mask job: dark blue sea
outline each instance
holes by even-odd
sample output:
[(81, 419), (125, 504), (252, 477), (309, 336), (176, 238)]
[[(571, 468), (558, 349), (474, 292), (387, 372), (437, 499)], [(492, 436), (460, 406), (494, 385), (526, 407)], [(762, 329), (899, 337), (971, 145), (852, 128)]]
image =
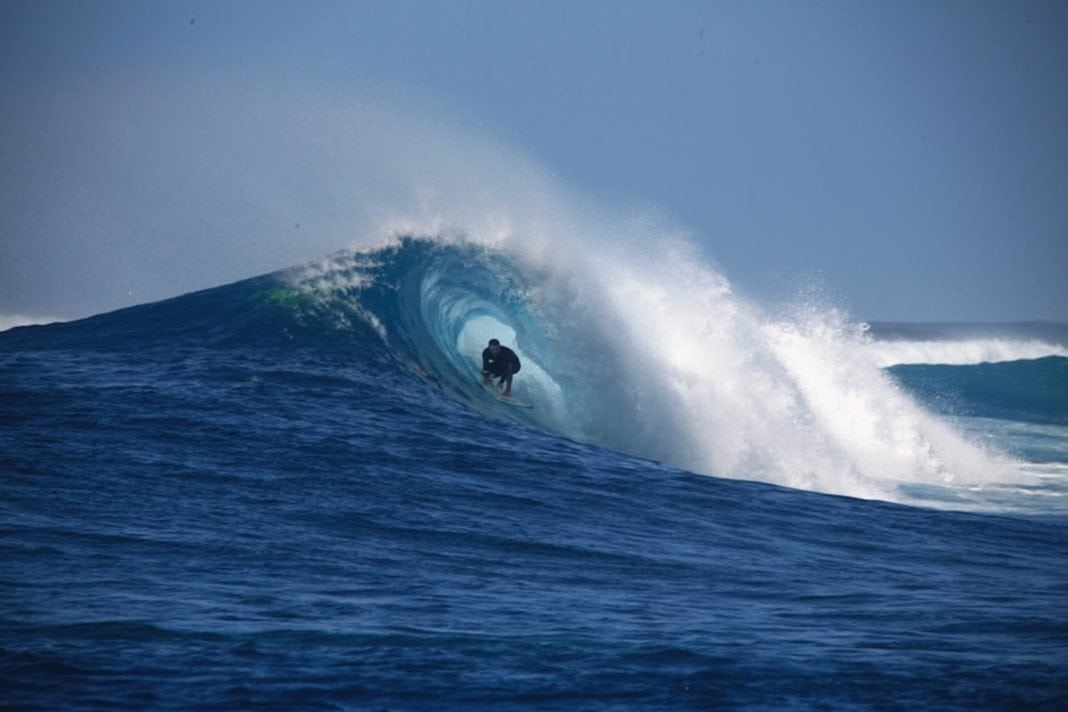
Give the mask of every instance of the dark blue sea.
[[(0, 706), (11, 709), (590, 710), (721, 709), (1064, 710), (1068, 695), (1068, 329), (1057, 324), (963, 325), (856, 324), (828, 306), (756, 307), (706, 268), (557, 260), (454, 239), (405, 239), (245, 281), (73, 322), (22, 327), (0, 333)], [(516, 349), (523, 362), (513, 390), (531, 409), (506, 405), (478, 384), (479, 353), (490, 336)]]

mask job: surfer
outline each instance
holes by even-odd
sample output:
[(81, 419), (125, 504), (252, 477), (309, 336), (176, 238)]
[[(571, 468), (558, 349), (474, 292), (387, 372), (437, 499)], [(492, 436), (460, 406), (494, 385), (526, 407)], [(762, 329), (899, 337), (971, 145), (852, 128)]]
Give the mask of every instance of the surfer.
[(521, 367), (519, 357), (510, 348), (501, 346), (499, 341), (495, 338), (490, 340), (482, 355), (483, 362), (482, 369), (483, 382), (488, 383), (495, 377), (499, 378), (498, 385), (503, 388), (502, 395), (510, 398), (513, 375), (519, 371)]

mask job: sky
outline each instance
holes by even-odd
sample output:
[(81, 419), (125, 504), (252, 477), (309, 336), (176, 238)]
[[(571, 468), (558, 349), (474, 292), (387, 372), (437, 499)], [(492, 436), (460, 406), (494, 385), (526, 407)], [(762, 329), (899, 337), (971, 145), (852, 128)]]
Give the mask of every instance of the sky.
[(1065, 2), (950, 0), (543, 1), (300, 1), (7, 0), (0, 9), (0, 287), (0, 319), (73, 318), (205, 288), (308, 261), (351, 245), (386, 217), (449, 202), (454, 221), (510, 210), (529, 215), (562, 201), (624, 216), (649, 211), (684, 229), (739, 290), (761, 301), (781, 300), (814, 285), (855, 318), (872, 321), (1068, 321), (1068, 6)]

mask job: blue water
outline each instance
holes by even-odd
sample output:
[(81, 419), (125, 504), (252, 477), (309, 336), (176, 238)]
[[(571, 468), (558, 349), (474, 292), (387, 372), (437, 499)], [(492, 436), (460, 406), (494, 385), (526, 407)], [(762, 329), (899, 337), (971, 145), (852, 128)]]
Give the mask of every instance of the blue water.
[[(313, 265), (79, 321), (0, 332), (0, 705), (18, 709), (229, 708), (252, 709), (1062, 709), (1068, 684), (1068, 406), (1060, 326), (1042, 331), (1047, 356), (994, 363), (864, 365), (871, 348), (956, 351), (967, 336), (901, 334), (851, 328), (832, 314), (768, 314), (737, 301), (714, 278), (670, 299), (697, 299), (717, 317), (702, 326), (677, 306), (650, 321), (660, 285), (579, 271), (580, 281), (494, 248), (454, 241), (407, 240), (374, 252), (338, 254)], [(514, 390), (535, 407), (528, 411), (501, 405), (477, 385), (477, 352), (496, 333), (525, 360)], [(1034, 349), (1035, 336), (1003, 328), (998, 347)], [(663, 348), (675, 318), (687, 324), (684, 343)], [(640, 287), (644, 298), (621, 310), (617, 301)]]

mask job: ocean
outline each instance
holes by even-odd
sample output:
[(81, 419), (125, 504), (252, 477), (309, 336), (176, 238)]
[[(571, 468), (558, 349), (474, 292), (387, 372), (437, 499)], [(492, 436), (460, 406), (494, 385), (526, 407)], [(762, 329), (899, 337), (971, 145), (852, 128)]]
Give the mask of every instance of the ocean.
[[(1055, 324), (863, 324), (825, 303), (758, 305), (686, 249), (642, 259), (611, 254), (559, 254), (450, 236), (417, 234), (228, 285), (70, 322), (17, 327), (0, 334), (0, 706), (13, 709), (540, 709), (821, 709), (1056, 710), (1068, 700), (1068, 326)], [(530, 410), (504, 404), (478, 384), (479, 354), (491, 336), (516, 350), (523, 364), (513, 389)]]

